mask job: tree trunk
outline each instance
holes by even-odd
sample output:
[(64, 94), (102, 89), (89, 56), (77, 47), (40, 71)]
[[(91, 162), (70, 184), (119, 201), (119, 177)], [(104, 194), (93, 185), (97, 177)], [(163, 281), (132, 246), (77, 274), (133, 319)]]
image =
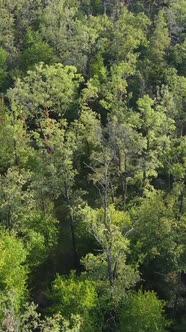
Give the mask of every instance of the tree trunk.
[(110, 249), (106, 249), (105, 252), (106, 250), (107, 262), (107, 268), (109, 281), (111, 288), (113, 285), (113, 280), (114, 282), (113, 278), (112, 265), (111, 260)]
[(64, 183), (65, 189), (65, 194), (69, 210), (70, 210), (70, 223), (71, 237), (72, 241), (73, 259), (73, 264), (75, 269), (78, 269), (80, 265), (79, 260), (78, 254), (77, 252), (77, 248), (75, 232), (74, 222), (74, 218), (70, 201), (68, 190), (66, 182)]

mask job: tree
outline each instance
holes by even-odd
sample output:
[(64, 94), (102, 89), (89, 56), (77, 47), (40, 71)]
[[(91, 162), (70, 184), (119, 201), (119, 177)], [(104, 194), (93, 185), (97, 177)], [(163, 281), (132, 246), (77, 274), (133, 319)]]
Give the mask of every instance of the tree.
[(92, 57), (99, 51), (103, 52), (106, 41), (105, 34), (110, 23), (106, 16), (96, 16), (96, 17), (89, 15), (88, 17), (84, 16), (84, 18), (80, 19), (78, 14), (79, 2), (75, 1), (58, 0), (55, 4), (51, 1), (45, 9), (41, 26), (41, 33), (47, 42), (52, 45), (61, 61), (65, 65), (75, 65), (83, 75), (90, 78), (90, 66)]
[[(139, 126), (146, 141), (146, 145), (142, 153), (142, 158), (141, 171), (143, 172), (142, 179), (144, 187), (147, 179), (147, 183), (149, 178), (157, 176), (157, 171), (158, 167), (161, 167), (161, 157), (166, 149), (170, 144), (169, 132), (173, 133), (175, 128), (173, 119), (169, 116), (168, 111), (162, 107), (157, 105), (155, 110), (153, 107), (154, 101), (147, 95), (143, 96), (145, 97), (139, 99), (137, 103), (139, 108), (140, 115), (140, 119)], [(164, 133), (162, 136), (162, 131)]]
[[(77, 250), (75, 230), (75, 221), (74, 210), (77, 203), (81, 196), (81, 190), (77, 190), (74, 185), (75, 183), (75, 177), (77, 174), (77, 170), (74, 166), (74, 156), (77, 149), (77, 137), (75, 132), (68, 125), (66, 120), (57, 121), (49, 118), (41, 122), (42, 134), (41, 136), (37, 131), (34, 134), (38, 148), (40, 148), (41, 167), (37, 175), (36, 185), (41, 195), (42, 200), (45, 202), (45, 198), (50, 197), (54, 202), (57, 200), (61, 202), (61, 206), (65, 208), (65, 213), (62, 220), (69, 221), (73, 256), (73, 267), (78, 269), (79, 261)], [(48, 176), (50, 179), (48, 182)]]
[(25, 246), (27, 249), (27, 261), (31, 267), (37, 266), (46, 259), (56, 240), (57, 232), (57, 222), (52, 212), (52, 203), (48, 204), (44, 212), (42, 210), (42, 205), (33, 180), (31, 172), (21, 172), (15, 168), (9, 169), (6, 175), (0, 178), (1, 187), (0, 194), (0, 201), (1, 205), (0, 210), (0, 222), (4, 227), (15, 231), (17, 235), (24, 239)]
[(11, 332), (13, 329), (17, 331), (18, 330), (21, 332), (28, 332), (37, 329), (44, 332), (48, 332), (52, 330), (54, 332), (79, 332), (81, 328), (82, 322), (82, 318), (78, 315), (71, 315), (70, 320), (66, 320), (60, 313), (49, 317), (45, 317), (45, 319), (41, 319), (41, 314), (37, 312), (38, 308), (34, 303), (28, 303), (26, 302), (23, 306), (22, 310), (18, 314), (14, 311), (13, 300), (9, 305), (8, 301), (4, 301), (2, 304), (3, 307), (4, 317), (3, 321), (1, 323), (1, 331)]
[(1, 34), (0, 41), (1, 45), (8, 53), (12, 60), (15, 60), (16, 52), (20, 50), (23, 41), (22, 38), (23, 33), (27, 30), (28, 27), (33, 25), (37, 22), (42, 3), (41, 0), (28, 0), (30, 1), (22, 0), (18, 0), (15, 4), (15, 1), (11, 0), (7, 2), (1, 0), (0, 13), (1, 18), (0, 29), (0, 36)]
[(147, 197), (142, 199), (140, 207), (131, 208), (131, 218), (135, 223), (135, 220), (139, 220), (130, 236), (131, 242), (131, 246), (132, 260), (140, 259), (140, 270), (142, 271), (147, 288), (154, 289), (164, 298), (172, 303), (173, 307), (177, 297), (176, 295), (180, 286), (177, 277), (184, 268), (185, 270), (185, 246), (183, 245), (185, 236), (185, 217), (184, 212), (178, 220), (178, 211), (177, 198), (173, 192), (169, 194), (159, 191), (150, 191), (146, 193)]
[(134, 51), (137, 58), (138, 52), (140, 46), (147, 46), (147, 28), (150, 22), (146, 16), (142, 13), (135, 15), (129, 11), (125, 8), (123, 8), (118, 18), (112, 27), (111, 34), (110, 42), (109, 55), (111, 55), (111, 61), (116, 63), (130, 59), (131, 55), (134, 56)]
[(7, 79), (8, 75), (7, 68), (7, 53), (1, 46), (0, 49), (0, 90), (3, 91), (6, 86)]
[[(96, 274), (96, 278), (105, 279), (108, 289), (110, 288), (111, 293), (116, 291), (116, 299), (120, 291), (120, 287), (117, 283), (117, 281), (123, 283), (123, 290), (135, 282), (135, 273), (133, 269), (125, 264), (128, 241), (124, 236), (119, 226), (115, 224), (115, 211), (117, 217), (117, 211), (113, 208), (110, 207), (112, 188), (112, 169), (113, 151), (107, 146), (102, 133), (99, 144), (96, 150), (91, 153), (90, 160), (91, 164), (86, 166), (91, 170), (90, 180), (92, 180), (98, 191), (100, 199), (101, 207), (100, 209), (93, 209), (88, 206), (81, 210), (80, 211), (80, 215), (87, 228), (87, 231), (91, 233), (96, 240), (101, 249), (102, 253), (99, 255), (88, 254), (84, 260), (85, 267), (94, 274), (94, 269)], [(129, 277), (128, 279), (124, 276), (122, 271), (127, 271)], [(102, 271), (99, 277), (99, 270)], [(125, 220), (125, 215), (122, 216)], [(103, 264), (104, 270), (102, 267)]]
[[(26, 284), (28, 272), (28, 269), (25, 263), (26, 261), (27, 252), (24, 247), (22, 241), (16, 237), (15, 233), (9, 233), (8, 231), (4, 231), (1, 226), (0, 235), (0, 247), (1, 251), (0, 266), (0, 285), (1, 293), (0, 298), (1, 308), (3, 308), (3, 304), (7, 299), (8, 295), (13, 294), (11, 295), (13, 302), (13, 308), (16, 313), (20, 310), (21, 304), (24, 299), (26, 295)], [(0, 321), (2, 324), (3, 318), (3, 310), (0, 313)]]
[(24, 120), (28, 118), (31, 119), (38, 119), (39, 123), (42, 118), (52, 117), (56, 116), (60, 118), (64, 116), (66, 112), (72, 110), (74, 104), (78, 102), (75, 100), (77, 96), (77, 91), (82, 78), (77, 72), (76, 68), (72, 66), (64, 66), (60, 63), (49, 66), (41, 63), (32, 71), (28, 71), (28, 75), (22, 80), (18, 78), (14, 88), (9, 90), (8, 94), (11, 104), (12, 109), (15, 113), (15, 115), (23, 118)]
[[(108, 141), (108, 145), (112, 151), (114, 157), (112, 166), (113, 178), (112, 182), (115, 189), (115, 193), (117, 193), (117, 199), (115, 199), (115, 202), (120, 208), (125, 209), (127, 208), (127, 203), (132, 199), (131, 190), (130, 188), (134, 188), (139, 182), (140, 176), (141, 162), (144, 150), (146, 145), (146, 141), (142, 134), (136, 129), (140, 121), (138, 114), (132, 110), (124, 109), (124, 112), (119, 111), (115, 114), (110, 116), (107, 125), (106, 132), (109, 138)], [(134, 194), (137, 195), (137, 192)]]
[(14, 161), (14, 152), (13, 133), (14, 131), (12, 126), (11, 125), (11, 117), (8, 113), (4, 105), (3, 104), (3, 97), (1, 100), (2, 105), (0, 107), (0, 138), (1, 142), (0, 157), (1, 162), (0, 163), (0, 173), (3, 174), (8, 168), (9, 167), (13, 165)]
[(159, 86), (163, 80), (165, 76), (167, 65), (168, 52), (169, 52), (171, 41), (169, 34), (168, 24), (166, 18), (166, 14), (165, 10), (160, 10), (154, 20), (154, 28), (149, 38), (149, 44), (147, 48), (144, 53), (144, 59), (139, 61), (139, 68), (141, 76), (141, 81), (143, 88), (142, 93), (153, 93), (157, 85)]
[(118, 303), (124, 295), (126, 289), (133, 285), (137, 279), (137, 273), (135, 273), (134, 268), (126, 263), (128, 248), (128, 241), (125, 236), (130, 227), (130, 222), (126, 214), (120, 211), (115, 210), (113, 206), (107, 206), (106, 214), (103, 208), (94, 210), (87, 206), (81, 212), (82, 218), (88, 232), (90, 232), (97, 242), (101, 252), (100, 254), (88, 254), (82, 261), (86, 268), (87, 272), (97, 280), (102, 281), (102, 287), (106, 289), (109, 298), (110, 294), (113, 302)]
[(25, 39), (25, 46), (20, 56), (20, 60), (21, 70), (22, 68), (25, 72), (28, 70), (33, 70), (35, 65), (40, 63), (41, 62), (45, 63), (46, 64), (52, 64), (59, 61), (58, 60), (58, 59), (54, 52), (54, 51), (51, 46), (44, 41), (43, 41), (41, 36), (38, 31), (33, 31), (29, 29), (26, 34)]
[(94, 317), (94, 312), (97, 311), (97, 306), (99, 306), (98, 298), (96, 290), (96, 283), (88, 279), (83, 279), (76, 277), (74, 273), (72, 273), (68, 278), (57, 276), (52, 285), (52, 290), (50, 295), (52, 302), (50, 310), (55, 313), (60, 313), (65, 319), (70, 320), (73, 316), (75, 317), (80, 316), (81, 326), (80, 331), (95, 331), (95, 325), (100, 332), (102, 323), (96, 319), (99, 317)]
[(143, 293), (141, 290), (137, 293), (134, 293), (130, 295), (124, 306), (121, 311), (121, 315), (120, 328), (128, 332), (142, 332), (140, 331), (147, 332), (155, 331), (160, 332), (165, 332), (167, 327), (170, 325), (168, 321), (165, 317), (164, 310), (165, 303), (159, 300), (154, 292), (147, 291)]

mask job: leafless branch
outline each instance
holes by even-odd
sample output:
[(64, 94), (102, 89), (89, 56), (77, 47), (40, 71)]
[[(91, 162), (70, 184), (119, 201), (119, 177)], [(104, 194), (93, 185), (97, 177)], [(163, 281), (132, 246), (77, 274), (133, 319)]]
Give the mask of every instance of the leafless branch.
[(127, 237), (133, 230), (134, 232), (135, 227), (141, 219), (137, 219), (139, 220), (136, 220), (134, 224), (133, 223), (132, 228), (125, 233), (125, 237)]

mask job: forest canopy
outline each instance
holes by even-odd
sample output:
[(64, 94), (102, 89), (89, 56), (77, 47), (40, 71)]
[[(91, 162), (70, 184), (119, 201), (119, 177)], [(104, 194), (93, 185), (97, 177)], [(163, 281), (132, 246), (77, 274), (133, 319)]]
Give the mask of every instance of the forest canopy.
[(186, 0), (18, 0), (0, 1), (0, 253), (0, 330), (10, 332), (49, 332), (182, 332), (186, 331), (186, 121)]

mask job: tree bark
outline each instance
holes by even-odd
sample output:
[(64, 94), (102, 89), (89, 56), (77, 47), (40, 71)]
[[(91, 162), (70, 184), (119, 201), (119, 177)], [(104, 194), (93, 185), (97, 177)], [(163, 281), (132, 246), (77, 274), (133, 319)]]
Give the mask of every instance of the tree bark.
[(73, 212), (71, 210), (71, 204), (68, 191), (67, 183), (65, 181), (65, 194), (68, 206), (70, 211), (69, 216), (70, 214), (70, 222), (71, 238), (72, 242), (73, 258), (73, 264), (75, 269), (78, 269), (80, 265), (79, 260), (77, 249), (76, 238), (75, 234), (74, 219)]

